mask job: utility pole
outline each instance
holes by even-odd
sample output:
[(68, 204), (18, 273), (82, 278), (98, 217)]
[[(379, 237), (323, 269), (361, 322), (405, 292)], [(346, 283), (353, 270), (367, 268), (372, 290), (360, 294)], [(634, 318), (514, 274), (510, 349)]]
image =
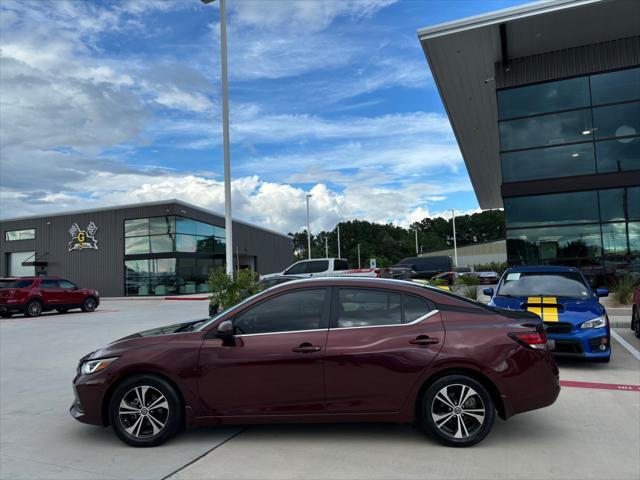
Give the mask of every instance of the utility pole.
[(455, 216), (455, 210), (453, 209), (451, 210), (452, 214), (453, 238), (454, 256), (454, 266), (457, 267), (458, 265), (457, 246), (456, 237)]
[(360, 245), (358, 242), (357, 246), (357, 250), (358, 264), (358, 269), (361, 269), (361, 265), (360, 250)]
[(328, 258), (329, 258), (328, 243), (328, 237), (325, 233), (325, 238), (324, 236), (325, 242), (325, 257)]
[(337, 236), (338, 254), (338, 258), (341, 258), (341, 252), (340, 233), (340, 228), (338, 224), (337, 229)]
[(307, 194), (306, 197), (307, 219), (307, 226), (308, 248), (308, 259), (311, 259), (311, 236), (310, 227), (309, 206), (309, 198), (313, 195), (311, 194)]
[(418, 238), (418, 229), (416, 228), (414, 229), (415, 235), (415, 241), (416, 255), (419, 255)]

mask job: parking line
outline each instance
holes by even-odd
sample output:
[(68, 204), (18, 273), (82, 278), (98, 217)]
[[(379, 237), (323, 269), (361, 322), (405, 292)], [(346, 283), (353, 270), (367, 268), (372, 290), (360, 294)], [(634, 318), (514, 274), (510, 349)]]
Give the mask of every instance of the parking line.
[(612, 329), (611, 330), (611, 336), (626, 349), (638, 360), (640, 361), (640, 352), (637, 350), (616, 332)]
[(640, 392), (640, 385), (618, 384), (588, 382), (577, 381), (560, 380), (560, 385), (564, 387), (574, 387), (579, 388), (600, 389), (613, 390), (624, 391), (635, 391)]

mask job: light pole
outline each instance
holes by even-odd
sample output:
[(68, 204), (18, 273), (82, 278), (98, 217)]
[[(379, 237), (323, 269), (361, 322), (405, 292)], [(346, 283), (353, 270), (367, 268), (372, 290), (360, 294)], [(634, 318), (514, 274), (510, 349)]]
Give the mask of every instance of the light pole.
[(338, 254), (338, 258), (341, 258), (341, 252), (340, 233), (340, 228), (338, 224), (337, 229), (337, 236)]
[(457, 245), (456, 239), (455, 218), (455, 210), (453, 209), (451, 210), (452, 214), (453, 238), (454, 256), (454, 266), (456, 267), (458, 266)]
[(358, 264), (358, 269), (361, 269), (361, 265), (360, 250), (360, 245), (358, 242), (357, 246), (357, 250)]
[(328, 255), (328, 237), (325, 233), (325, 238), (324, 236), (325, 242), (325, 258), (329, 258)]
[(419, 255), (418, 240), (418, 229), (416, 228), (414, 229), (415, 235), (415, 241), (416, 255)]
[(312, 194), (307, 194), (306, 197), (307, 219), (307, 226), (308, 248), (308, 258), (311, 259), (311, 236), (310, 227), (309, 206), (309, 198), (313, 196)]
[[(226, 0), (219, 0), (220, 8), (220, 26), (221, 48), (221, 72), (222, 94), (223, 139), (224, 161), (224, 184), (225, 206), (225, 229), (226, 251), (226, 272), (232, 279), (234, 275), (233, 256), (232, 221), (231, 198), (230, 154), (229, 117), (228, 94), (227, 42), (226, 17)], [(205, 4), (213, 3), (216, 0), (200, 0)]]

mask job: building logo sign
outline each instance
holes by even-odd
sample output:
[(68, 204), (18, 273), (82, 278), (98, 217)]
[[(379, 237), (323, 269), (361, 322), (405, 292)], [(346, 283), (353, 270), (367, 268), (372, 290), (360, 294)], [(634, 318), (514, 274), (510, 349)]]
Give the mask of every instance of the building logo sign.
[(90, 221), (86, 228), (84, 230), (79, 227), (78, 223), (74, 223), (69, 230), (71, 237), (71, 241), (68, 243), (69, 247), (68, 251), (90, 249), (98, 249), (98, 242), (95, 237), (98, 228), (93, 221)]

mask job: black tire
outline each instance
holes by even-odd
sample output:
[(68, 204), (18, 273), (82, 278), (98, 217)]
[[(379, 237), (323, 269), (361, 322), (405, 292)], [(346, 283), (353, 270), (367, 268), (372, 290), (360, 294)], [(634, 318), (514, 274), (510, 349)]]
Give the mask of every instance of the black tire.
[(640, 312), (637, 307), (634, 306), (633, 312), (632, 323), (633, 329), (636, 337), (640, 339)]
[[(109, 405), (109, 413), (110, 423), (116, 435), (126, 444), (136, 447), (151, 447), (159, 445), (165, 442), (179, 431), (182, 425), (183, 409), (179, 396), (173, 387), (162, 378), (152, 375), (137, 375), (123, 381), (114, 391), (111, 397)], [(137, 413), (133, 412), (139, 405), (136, 389), (140, 392), (144, 389), (144, 399), (146, 406), (162, 405), (166, 403), (167, 407), (160, 407), (152, 408), (146, 413), (140, 409)], [(125, 406), (123, 412), (128, 412), (130, 408), (132, 413), (124, 413), (120, 415), (121, 404)], [(159, 398), (158, 394), (164, 396), (164, 402)], [(159, 428), (160, 423), (163, 427)]]
[(11, 312), (2, 312), (0, 315), (3, 318), (9, 318), (14, 314)]
[[(468, 376), (455, 374), (440, 378), (431, 384), (424, 394), (421, 403), (420, 422), (425, 430), (443, 444), (455, 447), (468, 447), (476, 444), (486, 437), (493, 425), (495, 418), (495, 407), (489, 391), (479, 382)], [(466, 400), (461, 403), (460, 399), (466, 395)], [(447, 396), (443, 396), (442, 392), (446, 392)]]
[(26, 303), (24, 313), (25, 317), (38, 317), (42, 313), (43, 307), (42, 303), (38, 300), (33, 299)]
[(84, 301), (80, 309), (84, 312), (94, 312), (97, 307), (97, 302), (95, 298), (93, 297), (87, 297)]
[(56, 311), (62, 314), (67, 313), (69, 309), (70, 308), (64, 307), (60, 307), (56, 308)]

